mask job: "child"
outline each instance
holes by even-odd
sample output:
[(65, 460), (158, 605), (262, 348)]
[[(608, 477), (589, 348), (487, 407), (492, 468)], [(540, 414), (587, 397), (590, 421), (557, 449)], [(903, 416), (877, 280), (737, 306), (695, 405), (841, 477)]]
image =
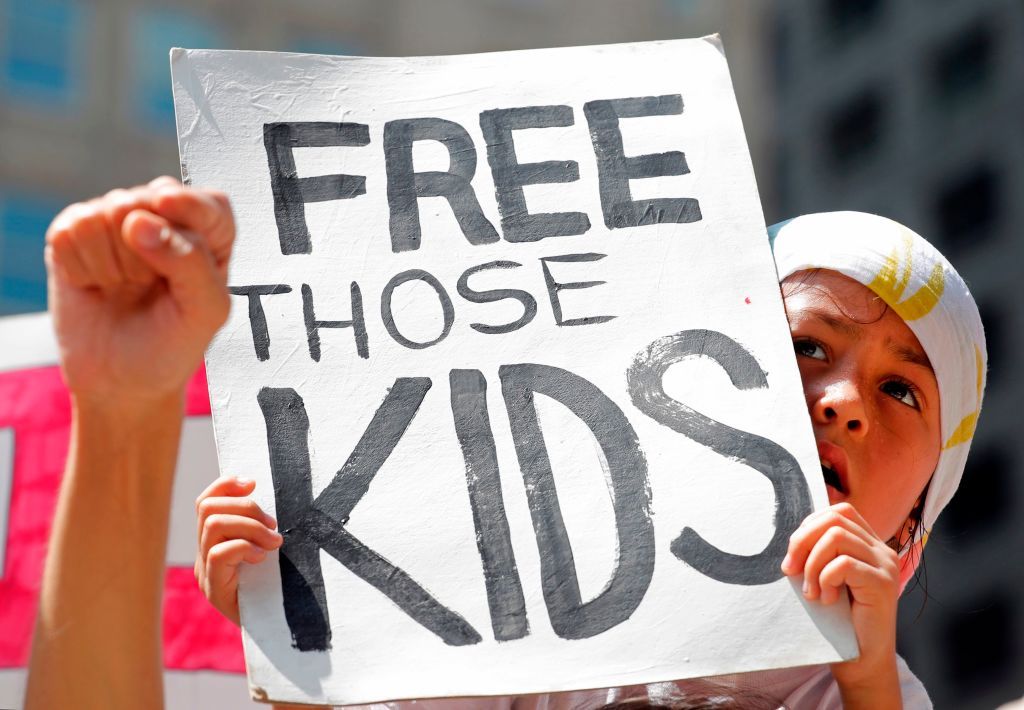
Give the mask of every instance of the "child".
[[(808, 517), (793, 536), (781, 569), (789, 576), (803, 575), (805, 597), (827, 604), (835, 602), (847, 587), (861, 656), (852, 662), (713, 678), (726, 688), (769, 696), (791, 708), (846, 708), (931, 707), (926, 691), (895, 652), (897, 598), (915, 570), (929, 530), (959, 484), (980, 407), (985, 377), (985, 339), (976, 305), (957, 272), (929, 243), (908, 229), (885, 218), (859, 213), (805, 215), (769, 229), (809, 413), (832, 506)], [(221, 478), (198, 499), (200, 545), (195, 574), (209, 601), (238, 624), (237, 571), (242, 562), (257, 563), (283, 542), (272, 519), (245, 497), (254, 488), (251, 481)], [(638, 688), (520, 698), (514, 707), (547, 708), (593, 707), (639, 695), (652, 698), (682, 692), (697, 680)], [(416, 708), (511, 708), (512, 698), (489, 699), (420, 701)]]

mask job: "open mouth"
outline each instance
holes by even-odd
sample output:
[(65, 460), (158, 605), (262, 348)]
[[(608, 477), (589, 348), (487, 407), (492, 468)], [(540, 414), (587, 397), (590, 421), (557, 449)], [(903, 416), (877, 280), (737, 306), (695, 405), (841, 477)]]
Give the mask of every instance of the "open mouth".
[(842, 493), (845, 493), (838, 475), (829, 463), (822, 461), (821, 466), (823, 475), (826, 485), (831, 487)]

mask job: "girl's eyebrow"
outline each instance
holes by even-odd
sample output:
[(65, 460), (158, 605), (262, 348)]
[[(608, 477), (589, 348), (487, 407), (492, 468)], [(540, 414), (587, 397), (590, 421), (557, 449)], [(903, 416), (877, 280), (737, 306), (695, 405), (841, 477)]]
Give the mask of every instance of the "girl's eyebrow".
[[(801, 311), (810, 315), (823, 322), (828, 326), (854, 340), (858, 340), (863, 337), (863, 329), (854, 322), (850, 322), (814, 308), (806, 308)], [(934, 373), (934, 369), (925, 352), (919, 348), (903, 345), (888, 337), (886, 341), (886, 348), (899, 360), (923, 367)]]
[(858, 340), (863, 336), (862, 328), (856, 324), (843, 319), (838, 318), (824, 311), (811, 307), (802, 309), (802, 313), (808, 314), (823, 322), (833, 329), (854, 340)]
[(920, 348), (916, 348), (900, 344), (896, 342), (891, 338), (887, 338), (886, 343), (887, 349), (896, 357), (900, 360), (923, 367), (934, 373), (934, 370), (927, 355)]

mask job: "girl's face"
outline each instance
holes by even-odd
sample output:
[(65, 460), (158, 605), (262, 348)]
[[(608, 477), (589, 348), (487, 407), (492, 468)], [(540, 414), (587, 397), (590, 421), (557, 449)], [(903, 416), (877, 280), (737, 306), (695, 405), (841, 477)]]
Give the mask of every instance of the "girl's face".
[(921, 344), (900, 317), (864, 285), (829, 269), (794, 273), (782, 282), (783, 295), (803, 385), (831, 505), (845, 500), (855, 507), (883, 541), (903, 531), (909, 512), (921, 495), (936, 466), (940, 451), (939, 391), (935, 375)]

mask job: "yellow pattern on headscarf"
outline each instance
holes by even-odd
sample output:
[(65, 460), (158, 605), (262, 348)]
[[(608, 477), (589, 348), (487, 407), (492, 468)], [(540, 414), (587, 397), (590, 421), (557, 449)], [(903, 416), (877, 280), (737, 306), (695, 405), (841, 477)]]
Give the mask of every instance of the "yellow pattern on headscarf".
[(900, 300), (909, 281), (912, 269), (912, 237), (904, 233), (902, 241), (902, 260), (898, 246), (886, 259), (884, 265), (868, 287), (883, 298), (904, 321), (916, 320), (928, 314), (939, 301), (944, 290), (944, 270), (940, 263), (935, 264), (927, 281), (918, 291), (900, 303)]
[(948, 449), (960, 444), (970, 441), (973, 437), (978, 416), (978, 412), (976, 411), (965, 416), (951, 436), (944, 445), (942, 449)]
[(976, 359), (977, 381), (976, 380), (977, 395), (980, 400), (983, 387), (984, 377), (984, 367), (982, 355), (979, 347), (976, 343), (974, 347)]
[(975, 432), (976, 424), (980, 411), (980, 400), (984, 376), (984, 365), (980, 349), (975, 343), (975, 349), (977, 376), (977, 392), (979, 401), (978, 406), (975, 411), (965, 416), (944, 445), (942, 449), (948, 449), (971, 440)]

